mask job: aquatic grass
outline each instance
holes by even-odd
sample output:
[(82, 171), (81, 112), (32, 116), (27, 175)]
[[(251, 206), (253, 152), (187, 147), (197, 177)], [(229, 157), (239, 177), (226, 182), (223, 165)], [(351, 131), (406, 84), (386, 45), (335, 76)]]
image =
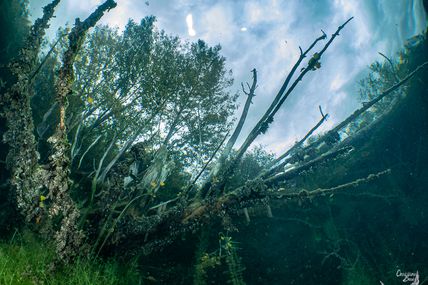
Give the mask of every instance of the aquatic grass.
[(48, 248), (43, 248), (40, 243), (35, 240), (31, 235), (25, 233), (23, 234), (18, 234), (16, 232), (11, 241), (0, 244), (0, 284), (39, 284), (39, 281), (46, 280), (48, 275), (48, 265), (53, 257), (53, 251)]
[(0, 284), (4, 285), (15, 284), (34, 284), (53, 285), (59, 284), (82, 285), (93, 285), (138, 284), (142, 284), (140, 276), (138, 272), (136, 262), (122, 264), (115, 260), (89, 260), (85, 258), (78, 259), (74, 262), (64, 267), (52, 271), (52, 265), (55, 258), (55, 248), (47, 242), (36, 239), (31, 233), (16, 233), (12, 240), (0, 242)]

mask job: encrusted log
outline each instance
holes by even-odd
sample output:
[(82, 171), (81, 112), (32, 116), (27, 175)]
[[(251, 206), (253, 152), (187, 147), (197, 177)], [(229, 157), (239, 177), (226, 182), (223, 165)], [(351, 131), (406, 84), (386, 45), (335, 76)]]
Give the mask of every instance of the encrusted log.
[(40, 48), (46, 30), (49, 26), (49, 21), (53, 15), (54, 11), (60, 0), (55, 0), (43, 8), (43, 14), (42, 18), (37, 19), (31, 28), (30, 33), (24, 46), (19, 53), (19, 57), (12, 61), (8, 66), (12, 75), (16, 80), (0, 99), (2, 110), (1, 115), (5, 118), (7, 130), (4, 135), (4, 142), (8, 144), (9, 148), (6, 160), (7, 166), (11, 172), (11, 183), (16, 192), (17, 206), (28, 222), (34, 215), (34, 199), (37, 199), (42, 183), (44, 174), (42, 169), (38, 167), (38, 163), (39, 155), (37, 151), (37, 146), (33, 131), (34, 127), (30, 102), (33, 92), (30, 84), (30, 80), (35, 69)]
[(104, 14), (107, 11), (113, 8), (117, 5), (113, 0), (107, 0), (104, 4), (100, 5), (85, 21), (81, 22), (79, 18), (76, 19), (75, 24), (68, 37), (69, 41), (69, 46), (64, 55), (63, 64), (59, 72), (59, 77), (56, 85), (57, 93), (56, 99), (60, 107), (60, 129), (65, 130), (65, 120), (66, 98), (71, 91), (71, 87), (74, 79), (73, 65), (78, 52), (83, 44), (86, 32), (98, 22)]
[(55, 236), (56, 250), (60, 261), (67, 262), (72, 258), (79, 253), (82, 240), (83, 240), (83, 233), (78, 227), (79, 211), (71, 198), (69, 193), (71, 182), (69, 178), (70, 168), (70, 160), (69, 156), (70, 145), (67, 138), (66, 123), (65, 116), (66, 118), (67, 97), (71, 92), (71, 87), (74, 80), (74, 75), (73, 66), (75, 58), (81, 47), (84, 41), (85, 35), (89, 28), (93, 27), (106, 11), (116, 7), (116, 3), (112, 0), (108, 0), (100, 6), (83, 22), (76, 18), (75, 25), (68, 36), (69, 42), (69, 46), (63, 57), (63, 63), (60, 69), (58, 79), (56, 83), (56, 100), (58, 104), (60, 112), (60, 122), (53, 136), (48, 139), (52, 146), (53, 153), (49, 158), (50, 169), (47, 184), (49, 191), (48, 197), (51, 199), (51, 205), (49, 209), (49, 214), (52, 218), (57, 216), (62, 217), (60, 229), (56, 231)]
[(268, 199), (297, 200), (313, 198), (319, 196), (325, 196), (337, 192), (355, 188), (362, 185), (370, 183), (391, 173), (388, 169), (346, 183), (329, 188), (321, 188), (310, 191), (303, 189), (294, 192), (290, 192), (283, 189), (275, 190), (269, 188), (264, 184), (262, 180), (257, 180), (247, 183), (247, 185), (233, 192), (224, 195), (214, 200), (210, 199), (203, 202), (199, 202), (186, 206), (180, 203), (166, 211), (161, 215), (146, 217), (139, 221), (140, 225), (132, 225), (128, 234), (146, 237), (141, 247), (147, 255), (153, 251), (158, 250), (171, 243), (179, 236), (185, 233), (193, 232), (205, 225), (212, 223), (216, 219), (224, 219), (231, 215), (239, 214), (245, 208), (263, 204), (268, 205)]

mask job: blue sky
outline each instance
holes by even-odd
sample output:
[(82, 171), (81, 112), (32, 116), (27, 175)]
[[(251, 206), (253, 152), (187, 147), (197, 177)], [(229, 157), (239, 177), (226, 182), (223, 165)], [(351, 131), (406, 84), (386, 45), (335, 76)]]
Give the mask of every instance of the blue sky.
[[(368, 65), (374, 61), (382, 59), (378, 51), (392, 57), (406, 40), (425, 29), (427, 21), (422, 5), (422, 0), (212, 0), (117, 0), (118, 6), (105, 15), (101, 22), (122, 29), (130, 17), (138, 22), (145, 15), (155, 15), (157, 19), (157, 26), (171, 34), (177, 35), (186, 40), (193, 41), (200, 38), (212, 45), (219, 44), (223, 47), (222, 53), (227, 59), (228, 68), (233, 70), (235, 82), (231, 92), (239, 91), (241, 82), (251, 82), (251, 69), (256, 68), (258, 72), (258, 86), (251, 110), (243, 132), (247, 133), (263, 114), (299, 54), (298, 45), (305, 49), (320, 33), (321, 28), (330, 36), (348, 17), (355, 17), (333, 43), (321, 61), (322, 65), (320, 70), (310, 73), (284, 104), (267, 133), (255, 142), (276, 153), (282, 152), (300, 138), (320, 119), (318, 105), (321, 105), (324, 111), (330, 114), (330, 119), (322, 126), (323, 130), (329, 129), (347, 116), (358, 107), (358, 87), (355, 83), (366, 74)], [(74, 22), (75, 16), (83, 19), (91, 13), (103, 0), (62, 0), (57, 10), (57, 16), (52, 23), (51, 34), (59, 26)], [(41, 7), (47, 4), (49, 0), (32, 0), (30, 5), (32, 16), (37, 17), (41, 15)], [(246, 96), (241, 92), (240, 101), (242, 106)], [(241, 109), (237, 110), (238, 117)]]

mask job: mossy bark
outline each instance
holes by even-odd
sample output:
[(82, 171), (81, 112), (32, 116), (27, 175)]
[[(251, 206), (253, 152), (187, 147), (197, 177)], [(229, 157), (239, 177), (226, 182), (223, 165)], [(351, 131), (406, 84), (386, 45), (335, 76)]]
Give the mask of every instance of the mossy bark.
[(19, 53), (19, 57), (11, 62), (8, 67), (15, 80), (15, 81), (1, 98), (2, 114), (6, 121), (7, 130), (4, 135), (4, 142), (8, 144), (9, 150), (6, 160), (7, 166), (11, 172), (11, 184), (15, 188), (16, 194), (17, 206), (24, 215), (28, 222), (34, 217), (35, 205), (34, 201), (37, 197), (42, 186), (43, 176), (44, 171), (38, 166), (39, 155), (37, 151), (37, 146), (33, 131), (34, 127), (30, 102), (33, 93), (30, 80), (35, 69), (36, 64), (42, 41), (50, 19), (53, 15), (54, 11), (60, 0), (55, 0), (43, 8), (44, 15), (34, 23), (24, 46)]
[(108, 0), (100, 6), (83, 22), (76, 18), (75, 25), (68, 36), (69, 42), (69, 46), (63, 57), (63, 64), (59, 72), (59, 76), (56, 85), (56, 100), (58, 104), (60, 112), (60, 122), (54, 134), (48, 141), (52, 144), (53, 153), (49, 158), (50, 170), (47, 184), (49, 191), (49, 197), (52, 203), (49, 212), (51, 218), (59, 217), (62, 218), (60, 227), (56, 232), (54, 237), (59, 260), (67, 262), (79, 253), (83, 239), (83, 232), (78, 227), (78, 221), (80, 214), (78, 209), (70, 195), (71, 180), (69, 179), (70, 169), (70, 144), (67, 138), (66, 121), (67, 97), (72, 91), (71, 87), (74, 80), (74, 76), (73, 65), (76, 57), (84, 41), (85, 36), (88, 29), (94, 26), (107, 10), (114, 8), (117, 4), (112, 0)]

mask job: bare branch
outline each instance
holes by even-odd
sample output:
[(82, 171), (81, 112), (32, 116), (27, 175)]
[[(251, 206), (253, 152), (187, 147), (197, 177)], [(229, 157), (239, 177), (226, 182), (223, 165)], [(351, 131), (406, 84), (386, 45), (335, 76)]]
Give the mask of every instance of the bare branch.
[[(298, 77), (291, 86), (286, 93), (285, 92), (291, 79), (303, 60), (309, 52), (309, 51), (313, 49), (318, 42), (326, 38), (325, 33), (314, 41), (304, 53), (302, 53), (302, 49), (300, 47), (301, 54), (299, 58), (293, 67), (275, 98), (268, 109), (263, 116), (252, 130), (238, 151), (235, 164), (241, 159), (243, 155), (252, 143), (261, 133), (265, 133), (270, 123), (272, 123), (275, 115), (284, 102), (297, 85), (302, 79), (306, 73), (313, 69), (313, 68), (320, 58), (323, 53), (338, 34), (338, 32), (351, 20), (349, 20), (345, 22), (345, 24), (341, 25), (333, 36), (329, 41), (319, 53), (316, 53), (318, 58), (314, 61), (309, 61), (308, 67), (303, 69)], [(228, 172), (233, 171), (234, 167), (235, 166), (231, 166)]]
[(274, 173), (285, 165), (286, 164), (282, 163), (272, 168), (271, 167), (277, 164), (282, 160), (294, 152), (302, 146), (303, 144), (313, 133), (316, 130), (325, 122), (329, 115), (327, 114), (324, 115), (321, 109), (321, 106), (319, 106), (322, 118), (319, 121), (301, 140), (296, 143), (288, 150), (283, 154), (276, 159), (272, 163), (268, 168), (269, 170), (261, 174), (260, 177), (266, 177), (273, 174)]
[(296, 176), (302, 172), (333, 158), (334, 158), (340, 155), (345, 154), (352, 150), (352, 147), (348, 146), (343, 147), (335, 149), (319, 156), (312, 160), (290, 170), (282, 173), (280, 173), (266, 179), (265, 180), (265, 184), (272, 184), (278, 181), (288, 180)]
[(223, 144), (229, 134), (229, 132), (227, 132), (220, 144), (218, 146), (213, 153), (209, 159), (205, 164), (194, 180), (187, 189), (184, 194), (187, 195), (192, 189), (201, 175), (202, 175), (206, 168), (211, 162)]
[(244, 108), (239, 121), (232, 135), (228, 141), (218, 160), (215, 165), (211, 174), (207, 181), (202, 188), (202, 193), (201, 194), (203, 198), (208, 192), (208, 188), (211, 184), (211, 179), (216, 176), (223, 167), (227, 158), (228, 158), (233, 147), (242, 130), (244, 124), (246, 120), (250, 106), (251, 106), (252, 100), (255, 95), (255, 91), (257, 87), (257, 71), (255, 68), (252, 70), (253, 76), (253, 81), (251, 87), (249, 87), (248, 93), (244, 91), (244, 93), (248, 96), (244, 106)]
[(306, 190), (301, 190), (297, 192), (290, 193), (288, 190), (281, 188), (277, 191), (270, 192), (270, 197), (275, 197), (279, 199), (307, 198), (326, 195), (335, 193), (335, 192), (357, 187), (361, 185), (361, 184), (365, 184), (377, 179), (383, 176), (391, 173), (390, 168), (385, 170), (374, 174), (371, 174), (364, 178), (360, 178), (353, 181), (329, 188), (319, 188), (315, 190), (310, 191)]
[[(335, 127), (322, 136), (317, 140), (311, 144), (307, 146), (304, 150), (306, 152), (317, 147), (322, 143), (326, 141), (333, 135), (338, 133), (342, 129), (357, 118), (371, 107), (381, 100), (385, 97), (397, 90), (397, 89), (408, 81), (419, 72), (424, 68), (428, 66), (428, 62), (425, 62), (416, 68), (404, 78), (380, 94), (379, 96), (368, 102), (363, 103), (363, 106), (355, 111), (348, 117), (340, 123)], [(283, 162), (288, 164), (288, 161)]]
[(245, 90), (245, 88), (242, 82), (241, 83), (241, 87), (244, 94), (248, 95), (248, 94)]
[(244, 108), (239, 121), (234, 131), (225, 148), (225, 152), (224, 153), (226, 159), (239, 136), (239, 135), (246, 120), (250, 106), (252, 102), (252, 100), (255, 96), (255, 91), (257, 87), (257, 71), (255, 68), (251, 71), (253, 74), (253, 81), (251, 86), (247, 83), (249, 89), (249, 93), (246, 93), (248, 97), (245, 103)]
[(325, 118), (329, 115), (327, 114), (328, 115), (324, 115), (320, 104), (319, 106), (319, 110), (322, 117)]
[(397, 81), (400, 81), (401, 79), (398, 75), (394, 66), (392, 62), (387, 56), (380, 52), (378, 52), (381, 56), (385, 58), (390, 65), (394, 76)]

